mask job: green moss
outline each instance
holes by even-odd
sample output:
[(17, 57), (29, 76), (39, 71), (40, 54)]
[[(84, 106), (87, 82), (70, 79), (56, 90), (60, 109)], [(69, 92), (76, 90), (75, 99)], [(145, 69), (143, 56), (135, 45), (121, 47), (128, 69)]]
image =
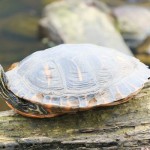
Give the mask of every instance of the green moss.
[(42, 0), (42, 2), (44, 6), (56, 1), (61, 1), (59, 0)]

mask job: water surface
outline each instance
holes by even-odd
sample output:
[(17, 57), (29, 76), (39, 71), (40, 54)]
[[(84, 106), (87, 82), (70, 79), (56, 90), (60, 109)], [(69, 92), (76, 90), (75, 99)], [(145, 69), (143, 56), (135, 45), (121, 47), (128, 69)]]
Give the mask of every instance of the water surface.
[[(42, 10), (43, 6), (41, 0), (1, 0), (0, 3), (0, 62), (4, 67), (5, 71), (13, 62), (17, 62), (21, 60), (26, 56), (37, 50), (44, 49), (44, 47), (40, 41), (39, 41), (37, 33), (38, 33), (38, 21), (41, 15)], [(4, 102), (0, 99), (0, 111), (8, 109), (8, 108)]]

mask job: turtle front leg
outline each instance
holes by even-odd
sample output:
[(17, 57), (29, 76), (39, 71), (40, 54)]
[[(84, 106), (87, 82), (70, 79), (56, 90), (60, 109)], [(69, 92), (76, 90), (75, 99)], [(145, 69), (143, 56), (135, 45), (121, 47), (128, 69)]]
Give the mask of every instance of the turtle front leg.
[(13, 69), (19, 65), (19, 62), (15, 62), (17, 63), (13, 63), (8, 69), (8, 71), (12, 70)]
[(17, 106), (15, 105), (17, 107), (14, 107), (12, 103), (11, 105), (8, 101), (6, 102), (8, 106), (16, 112), (22, 115), (27, 117), (40, 118), (47, 118), (54, 117), (62, 114), (57, 114), (51, 113), (45, 108), (42, 106), (41, 105), (32, 103), (22, 99), (20, 99), (21, 103), (18, 103)]

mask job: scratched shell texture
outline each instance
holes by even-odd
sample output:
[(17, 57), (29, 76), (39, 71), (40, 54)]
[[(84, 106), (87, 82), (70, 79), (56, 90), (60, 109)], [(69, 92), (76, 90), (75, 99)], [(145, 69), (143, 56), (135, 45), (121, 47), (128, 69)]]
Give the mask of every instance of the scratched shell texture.
[(29, 56), (22, 60), (18, 66), (12, 70), (6, 73), (8, 80), (8, 88), (18, 96), (25, 99), (30, 101), (35, 102), (52, 106), (67, 107), (78, 108), (83, 108), (105, 104), (110, 103), (117, 100), (122, 99), (130, 95), (142, 87), (144, 83), (148, 81), (148, 77), (150, 77), (150, 71), (145, 65), (140, 62), (135, 58), (111, 49), (90, 44), (63, 44), (58, 46), (44, 50), (35, 52)]

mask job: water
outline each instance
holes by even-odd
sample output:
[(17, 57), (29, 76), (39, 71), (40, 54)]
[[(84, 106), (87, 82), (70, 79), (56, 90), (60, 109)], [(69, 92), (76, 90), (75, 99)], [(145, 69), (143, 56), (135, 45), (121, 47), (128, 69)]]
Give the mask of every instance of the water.
[[(37, 35), (38, 31), (38, 21), (41, 15), (42, 10), (43, 6), (41, 0), (12, 0), (1, 0), (0, 3), (0, 62), (6, 71), (9, 66), (14, 62), (18, 62), (26, 56), (37, 50), (43, 49), (45, 48), (39, 40)], [(8, 108), (7, 106), (4, 102), (4, 101), (0, 99), (0, 111), (9, 109)]]

